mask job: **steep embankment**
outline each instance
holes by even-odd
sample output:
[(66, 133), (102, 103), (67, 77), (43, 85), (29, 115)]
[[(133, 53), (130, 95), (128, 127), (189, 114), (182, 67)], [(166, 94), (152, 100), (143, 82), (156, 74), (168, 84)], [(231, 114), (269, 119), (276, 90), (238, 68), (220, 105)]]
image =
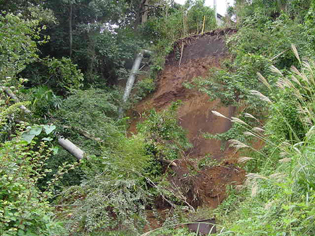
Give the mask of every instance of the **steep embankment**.
[[(135, 115), (131, 124), (130, 132), (136, 132), (136, 124), (141, 118), (141, 114), (153, 108), (159, 111), (165, 109), (174, 101), (181, 100), (182, 104), (178, 111), (178, 119), (181, 126), (187, 130), (189, 141), (193, 144), (193, 148), (188, 151), (185, 158), (175, 161), (178, 167), (172, 167), (176, 174), (169, 178), (170, 181), (176, 189), (180, 188), (191, 205), (195, 207), (202, 205), (210, 206), (214, 208), (223, 201), (227, 194), (225, 190), (227, 184), (241, 184), (245, 175), (244, 171), (231, 165), (229, 161), (222, 162), (223, 160), (232, 159), (235, 155), (234, 149), (228, 147), (223, 150), (221, 148), (221, 141), (210, 139), (205, 139), (202, 133), (209, 133), (213, 134), (225, 132), (231, 128), (231, 121), (213, 115), (211, 111), (216, 110), (228, 117), (232, 117), (236, 110), (233, 106), (224, 107), (219, 100), (211, 101), (208, 95), (184, 87), (182, 83), (191, 81), (196, 77), (205, 77), (209, 74), (209, 69), (215, 67), (219, 68), (222, 61), (229, 57), (225, 44), (225, 35), (235, 32), (230, 29), (213, 31), (202, 35), (194, 36), (182, 39), (175, 43), (173, 52), (167, 57), (166, 64), (164, 69), (159, 76), (157, 90), (150, 96), (145, 99), (136, 106), (133, 113)], [(219, 166), (209, 167), (198, 169), (198, 162), (208, 154), (214, 159), (222, 163)], [(193, 168), (196, 174), (190, 174)]]

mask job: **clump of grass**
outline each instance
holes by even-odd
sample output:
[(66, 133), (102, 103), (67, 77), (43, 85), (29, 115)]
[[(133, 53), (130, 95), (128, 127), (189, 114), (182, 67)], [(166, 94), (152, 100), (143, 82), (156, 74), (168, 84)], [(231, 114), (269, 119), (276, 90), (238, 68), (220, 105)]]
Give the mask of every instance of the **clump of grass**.
[[(268, 97), (256, 90), (250, 93), (265, 102), (271, 113), (264, 127), (248, 127), (248, 124), (234, 118), (233, 120), (244, 126), (246, 130), (243, 134), (265, 142), (265, 147), (259, 151), (248, 147), (251, 145), (235, 140), (230, 141), (233, 147), (250, 149), (247, 156), (240, 157), (238, 161), (241, 165), (253, 163), (259, 158), (264, 160), (260, 161), (254, 172), (248, 173), (244, 191), (238, 195), (232, 194), (217, 210), (217, 216), (223, 223), (224, 229), (217, 235), (315, 235), (315, 229), (315, 157), (313, 145), (315, 144), (314, 112), (315, 106), (315, 63), (311, 61), (302, 61), (295, 46), (291, 45), (293, 52), (300, 64), (300, 70), (293, 66), (289, 75), (285, 76), (274, 66), (270, 69), (279, 76), (276, 86), (271, 86), (262, 75), (258, 74), (260, 80), (271, 92)], [(221, 114), (213, 112), (217, 116), (229, 119)], [(255, 117), (247, 113), (245, 117), (256, 119)]]

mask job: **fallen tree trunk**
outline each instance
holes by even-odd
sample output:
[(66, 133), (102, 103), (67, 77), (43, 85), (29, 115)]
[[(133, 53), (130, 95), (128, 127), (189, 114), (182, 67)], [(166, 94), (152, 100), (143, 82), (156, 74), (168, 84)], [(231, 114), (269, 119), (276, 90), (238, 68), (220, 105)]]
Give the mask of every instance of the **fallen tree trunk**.
[(85, 155), (85, 152), (78, 147), (69, 140), (62, 137), (58, 137), (58, 142), (62, 147), (79, 160), (83, 159)]
[[(80, 160), (85, 157), (85, 152), (69, 140), (64, 138), (60, 136), (57, 136), (58, 142), (62, 147), (79, 160)], [(12, 91), (10, 88), (5, 87), (1, 87), (3, 90), (15, 103), (19, 103), (20, 101)], [(31, 114), (32, 112), (24, 106), (23, 105), (19, 107), (24, 112), (28, 114)]]

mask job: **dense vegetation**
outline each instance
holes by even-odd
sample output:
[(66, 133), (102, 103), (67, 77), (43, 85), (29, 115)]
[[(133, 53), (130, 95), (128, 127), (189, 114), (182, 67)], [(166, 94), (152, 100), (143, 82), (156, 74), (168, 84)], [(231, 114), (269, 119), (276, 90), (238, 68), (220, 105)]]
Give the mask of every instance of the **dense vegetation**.
[[(120, 108), (127, 108), (155, 89), (156, 75), (163, 67), (165, 57), (172, 49), (173, 42), (180, 38), (217, 28), (213, 10), (204, 6), (203, 0), (189, 1), (183, 6), (166, 1), (150, 0), (145, 1), (133, 0), (114, 1), (110, 0), (56, 0), (50, 1), (26, 0), (0, 1), (0, 86), (0, 235), (140, 235), (147, 223), (146, 210), (155, 210), (156, 199), (164, 199), (172, 209), (166, 225), (150, 235), (194, 235), (183, 229), (174, 230), (174, 225), (190, 221), (183, 213), (187, 208), (184, 201), (170, 188), (165, 172), (171, 161), (180, 158), (190, 146), (185, 133), (176, 120), (176, 111), (181, 102), (174, 103), (168, 110), (159, 113), (153, 110), (148, 113), (144, 122), (138, 125), (138, 134), (130, 136), (126, 134), (128, 117), (120, 118)], [(274, 1), (270, 0), (237, 0), (235, 5), (227, 11), (236, 18), (236, 23), (226, 17), (226, 26), (234, 25), (239, 31), (226, 39), (232, 58), (223, 63), (222, 69), (212, 70), (208, 79), (196, 78), (194, 82), (186, 86), (197, 88), (214, 99), (219, 98), (224, 103), (246, 108), (227, 133), (208, 137), (229, 140), (240, 151), (239, 165), (247, 171), (247, 182), (235, 189), (230, 189), (229, 197), (215, 210), (206, 209), (208, 215), (214, 214), (218, 222), (219, 235), (314, 235), (315, 199), (314, 184), (315, 168), (314, 145), (315, 47), (315, 0)], [(132, 98), (127, 104), (123, 103), (119, 81), (127, 78), (134, 57), (142, 49), (149, 49), (154, 53), (145, 62), (144, 79), (137, 84)], [(79, 161), (57, 144), (60, 136), (69, 140), (85, 151), (84, 158)], [(258, 151), (250, 146), (259, 139), (265, 146)]]
[[(227, 42), (233, 59), (224, 63), (225, 68), (221, 70), (213, 70), (210, 77), (206, 80), (196, 79), (193, 85), (210, 95), (213, 99), (219, 98), (226, 104), (231, 104), (246, 108), (240, 116), (241, 120), (234, 119), (234, 127), (225, 134), (215, 135), (220, 139), (229, 140), (242, 153), (238, 163), (247, 170), (247, 179), (244, 185), (237, 189), (231, 190), (229, 198), (214, 212), (222, 227), (219, 235), (314, 235), (315, 231), (314, 224), (314, 188), (313, 184), (314, 160), (312, 153), (314, 123), (313, 122), (314, 60), (313, 20), (315, 1), (263, 1), (257, 0), (250, 3), (243, 1), (237, 1), (234, 10), (236, 11), (238, 32), (229, 38)], [(264, 144), (263, 148), (256, 150), (251, 146), (258, 140)]]
[[(174, 40), (189, 34), (215, 28), (214, 11), (203, 5), (203, 1), (190, 2), (183, 7), (163, 1), (62, 1), (29, 1), (1, 1), (0, 6), (1, 10), (0, 23), (0, 73), (1, 79), (0, 136), (1, 140), (0, 159), (0, 235), (134, 235), (140, 233), (147, 223), (144, 209), (153, 208), (157, 198), (162, 198), (171, 203), (175, 201), (180, 208), (182, 202), (168, 187), (168, 182), (163, 175), (165, 168), (171, 160), (179, 158), (190, 145), (186, 139), (185, 132), (178, 124), (176, 117), (177, 103), (161, 114), (153, 110), (147, 117), (146, 121), (139, 125), (139, 133), (130, 137), (126, 135), (128, 117), (120, 119), (120, 110), (126, 108), (142, 98), (155, 89), (155, 78), (158, 71), (162, 69), (164, 58), (170, 50)], [(144, 61), (146, 71), (142, 72), (146, 77), (136, 85), (135, 92), (128, 103), (123, 103), (119, 80), (126, 79), (134, 57), (142, 49), (148, 49), (153, 52), (150, 61)], [(59, 145), (60, 140), (67, 140), (84, 150), (84, 158), (78, 160)]]

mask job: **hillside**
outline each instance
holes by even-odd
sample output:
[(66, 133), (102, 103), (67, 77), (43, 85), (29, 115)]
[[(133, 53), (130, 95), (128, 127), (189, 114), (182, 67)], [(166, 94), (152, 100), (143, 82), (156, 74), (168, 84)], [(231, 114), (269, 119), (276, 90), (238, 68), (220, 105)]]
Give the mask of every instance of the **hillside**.
[(315, 1), (237, 0), (217, 22), (216, 10), (206, 6), (204, 0), (192, 0), (180, 5), (168, 0), (80, 0), (63, 1), (18, 0), (20, 1), (0, 1), (0, 235), (7, 236), (195, 236), (199, 235), (240, 236), (302, 236), (315, 235), (315, 160), (314, 156), (315, 92)]
[[(187, 137), (192, 146), (181, 158), (174, 161), (177, 166), (172, 168), (175, 173), (170, 179), (174, 189), (179, 188), (190, 188), (186, 190), (186, 197), (189, 204), (195, 207), (202, 206), (207, 206), (213, 208), (217, 207), (226, 197), (226, 188), (228, 184), (238, 185), (242, 184), (246, 173), (233, 165), (237, 158), (236, 151), (228, 145), (223, 145), (220, 140), (210, 139), (204, 138), (203, 133), (209, 133), (214, 134), (226, 132), (231, 128), (232, 124), (230, 120), (217, 117), (211, 111), (216, 110), (230, 118), (235, 115), (236, 107), (232, 106), (225, 107), (218, 99), (211, 102), (209, 96), (196, 90), (185, 88), (184, 84), (191, 81), (197, 77), (207, 77), (211, 68), (220, 68), (221, 62), (229, 57), (225, 44), (225, 37), (235, 32), (235, 30), (229, 29), (225, 29), (185, 38), (174, 43), (174, 49), (167, 57), (165, 66), (157, 78), (158, 84), (155, 92), (143, 100), (132, 109), (131, 114), (136, 114), (132, 120), (129, 132), (136, 133), (136, 126), (144, 113), (154, 109), (160, 112), (168, 108), (172, 103), (180, 100), (181, 103), (177, 111), (177, 120), (187, 133)], [(198, 164), (209, 157), (219, 166), (206, 167), (199, 171)], [(189, 178), (185, 178), (186, 175), (192, 175), (190, 169), (194, 169), (198, 172)], [(180, 51), (182, 54), (179, 56), (175, 53)]]

